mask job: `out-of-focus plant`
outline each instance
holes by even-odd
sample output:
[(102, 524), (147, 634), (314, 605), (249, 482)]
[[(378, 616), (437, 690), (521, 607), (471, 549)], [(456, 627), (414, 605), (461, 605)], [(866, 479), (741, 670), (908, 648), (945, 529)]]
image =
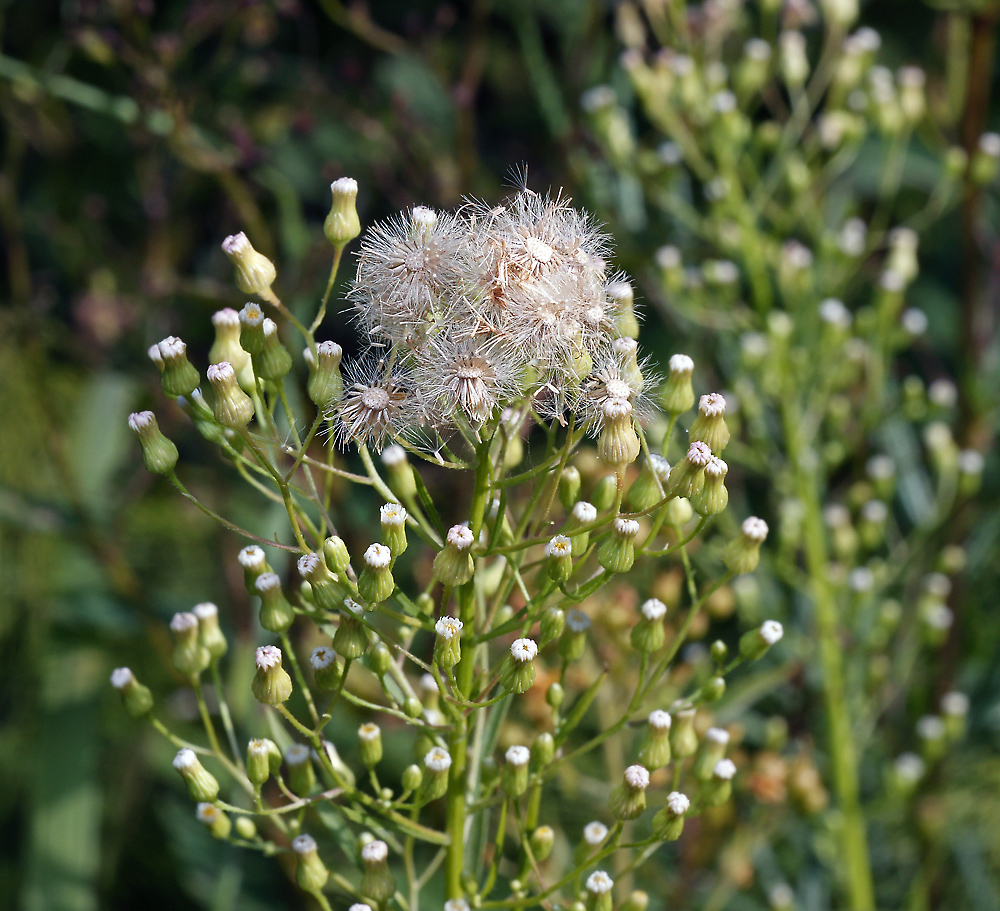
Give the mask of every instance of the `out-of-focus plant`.
[[(872, 874), (871, 822), (919, 830), (921, 863), (913, 864), (911, 900), (923, 902), (935, 872), (923, 863), (944, 829), (915, 819), (918, 803), (935, 784), (934, 768), (962, 732), (969, 701), (927, 672), (950, 635), (952, 578), (964, 567), (963, 550), (948, 544), (947, 524), (979, 486), (984, 456), (955, 442), (958, 390), (922, 342), (929, 321), (906, 300), (918, 273), (920, 235), (965, 197), (995, 180), (1000, 164), (1000, 135), (977, 136), (970, 153), (949, 139), (962, 98), (954, 79), (939, 83), (915, 65), (892, 71), (878, 63), (880, 36), (870, 28), (853, 29), (858, 4), (831, 0), (818, 4), (765, 2), (752, 10), (731, 2), (622, 4), (619, 31), (628, 46), (621, 57), (621, 91), (601, 85), (584, 94), (582, 106), (612, 173), (608, 182), (641, 188), (644, 205), (666, 217), (673, 241), (656, 252), (656, 270), (644, 276), (650, 295), (670, 321), (711, 327), (714, 362), (734, 394), (726, 399), (738, 415), (731, 460), (746, 471), (746, 494), (778, 528), (779, 545), (764, 575), (734, 585), (741, 615), (751, 619), (766, 605), (786, 620), (808, 611), (793, 628), (805, 653), (815, 647), (815, 669), (806, 675), (823, 691), (823, 739), (835, 810), (820, 815), (827, 833), (817, 841), (847, 908), (893, 907), (902, 901), (891, 878), (881, 898)], [(818, 781), (805, 790), (793, 766), (787, 773), (788, 787), (813, 814), (827, 805)], [(775, 907), (793, 907), (795, 894), (780, 882)], [(792, 864), (770, 878), (796, 875)]]
[[(182, 483), (178, 452), (149, 410), (131, 415), (145, 465), (224, 526), (255, 541), (239, 553), (246, 589), (260, 600), (259, 626), (279, 644), (258, 646), (250, 689), (261, 708), (246, 719), (256, 737), (243, 749), (220, 669), (229, 647), (215, 604), (201, 603), (171, 620), (173, 668), (194, 693), (208, 745), (184, 740), (163, 722), (151, 691), (125, 666), (111, 676), (129, 714), (146, 719), (179, 750), (173, 763), (211, 836), (269, 855), (294, 854), (296, 883), (326, 909), (328, 887), (356, 902), (355, 907), (416, 909), (425, 888), (448, 909), (540, 907), (555, 901), (609, 911), (615, 874), (628, 907), (645, 907), (648, 897), (630, 886), (657, 848), (680, 837), (686, 821), (726, 805), (738, 766), (726, 755), (731, 731), (708, 724), (733, 672), (763, 657), (783, 635), (782, 624), (767, 619), (742, 635), (733, 651), (721, 640), (697, 660), (679, 653), (706, 603), (727, 581), (755, 570), (768, 526), (753, 516), (718, 550), (712, 581), (699, 581), (687, 552), (728, 505), (725, 402), (718, 394), (703, 395), (685, 454), (673, 468), (648, 446), (642, 426), (653, 418), (650, 365), (639, 360), (630, 286), (609, 274), (607, 238), (565, 200), (523, 191), (496, 209), (473, 205), (456, 215), (418, 206), (366, 233), (352, 293), (370, 351), (341, 371), (341, 346), (317, 339), (345, 246), (360, 234), (355, 180), (333, 183), (333, 205), (323, 228), (335, 251), (327, 290), (308, 326), (290, 313), (275, 292), (277, 268), (240, 233), (224, 240), (239, 290), (262, 301), (216, 312), (206, 394), (183, 341), (171, 336), (149, 349), (165, 391), (258, 495), (281, 505), (288, 519), (288, 543), (259, 537), (214, 512)], [(369, 486), (381, 499), (378, 538), (357, 558), (338, 534), (338, 484)], [(638, 598), (650, 574), (632, 570), (640, 558), (677, 567), (688, 602), (666, 629), (668, 606), (656, 597)], [(694, 406), (692, 359), (677, 355), (662, 393), (670, 417), (655, 432), (666, 448), (677, 419)], [(468, 502), (442, 503), (412, 458), (442, 470), (470, 474)], [(293, 407), (295, 362), (266, 306), (301, 337), (310, 406)], [(566, 787), (578, 793), (595, 819), (568, 831), (545, 795)], [(612, 601), (625, 596), (635, 605), (616, 641), (599, 647), (588, 631), (608, 624)], [(588, 434), (604, 471), (585, 501), (578, 461), (595, 461)], [(352, 473), (335, 456), (336, 443), (357, 449), (363, 473)], [(362, 714), (356, 745), (338, 731)], [(293, 557), (295, 574), (279, 573)], [(382, 450), (381, 470), (369, 450)], [(644, 468), (628, 472), (643, 452)]]

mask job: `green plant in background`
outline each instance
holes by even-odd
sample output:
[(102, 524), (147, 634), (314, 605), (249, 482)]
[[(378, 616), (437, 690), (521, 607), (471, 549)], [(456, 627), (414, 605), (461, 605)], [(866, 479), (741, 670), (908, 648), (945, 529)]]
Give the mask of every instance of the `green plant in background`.
[[(768, 526), (751, 517), (720, 553), (711, 581), (698, 581), (687, 552), (728, 505), (725, 401), (706, 394), (675, 468), (648, 447), (643, 426), (654, 419), (649, 365), (639, 360), (629, 286), (609, 276), (607, 238), (566, 200), (520, 191), (507, 205), (446, 213), (419, 206), (367, 232), (352, 296), (369, 340), (369, 352), (342, 370), (339, 345), (316, 341), (344, 246), (360, 234), (353, 179), (333, 183), (333, 208), (323, 227), (336, 252), (327, 291), (309, 328), (286, 309), (274, 291), (276, 269), (241, 233), (224, 241), (240, 290), (266, 302), (301, 334), (313, 417), (306, 419), (290, 405), (293, 357), (259, 303), (216, 314), (207, 398), (181, 339), (167, 338), (150, 350), (164, 389), (257, 493), (283, 505), (294, 544), (269, 541), (235, 527), (192, 494), (178, 477), (178, 452), (148, 411), (130, 417), (147, 469), (165, 477), (209, 515), (255, 542), (239, 552), (246, 589), (260, 599), (260, 626), (279, 643), (258, 646), (250, 688), (260, 708), (243, 719), (255, 737), (243, 751), (220, 670), (228, 649), (216, 605), (205, 603), (172, 618), (173, 667), (193, 690), (208, 746), (182, 739), (164, 723), (150, 691), (125, 667), (111, 676), (129, 713), (147, 720), (179, 749), (173, 764), (211, 835), (268, 855), (292, 853), (298, 886), (329, 909), (328, 888), (368, 908), (417, 908), (424, 888), (449, 908), (528, 908), (556, 901), (607, 910), (660, 846), (679, 838), (685, 823), (728, 803), (737, 766), (726, 754), (731, 732), (709, 723), (733, 671), (759, 659), (782, 638), (782, 624), (769, 620), (743, 635), (733, 656), (723, 640), (693, 662), (679, 653), (705, 602), (730, 579), (755, 569)], [(619, 648), (597, 650), (614, 669), (595, 666), (588, 630), (606, 620), (610, 599), (650, 584), (636, 561), (681, 566), (687, 603), (665, 629), (667, 606), (655, 596), (644, 600)], [(378, 537), (358, 559), (337, 534), (333, 481), (369, 486), (382, 498)], [(666, 453), (677, 419), (694, 406), (693, 361), (678, 354), (662, 393), (670, 419), (653, 425)], [(471, 499), (457, 507), (468, 521), (448, 526), (457, 505), (436, 502), (414, 457), (439, 470), (469, 473)], [(544, 795), (583, 782), (594, 819), (580, 834), (565, 829)], [(580, 495), (589, 434), (603, 469), (588, 502)], [(357, 450), (364, 473), (351, 473), (335, 455), (334, 440)], [(341, 727), (361, 710), (354, 764), (340, 757), (351, 747)], [(646, 893), (631, 891), (628, 907), (645, 907)], [(595, 722), (592, 710), (599, 701), (613, 713)], [(295, 573), (274, 571), (293, 557)], [(644, 451), (642, 472), (628, 472)], [(380, 470), (369, 449), (383, 450)]]
[[(920, 235), (959, 201), (995, 180), (1000, 164), (1000, 135), (984, 133), (970, 155), (947, 139), (958, 84), (952, 75), (929, 96), (925, 71), (911, 65), (894, 72), (877, 63), (880, 35), (868, 27), (850, 31), (859, 13), (856, 2), (821, 2), (822, 17), (810, 4), (761, 3), (753, 12), (736, 4), (628, 3), (619, 8), (620, 33), (628, 45), (620, 60), (636, 116), (609, 85), (589, 90), (581, 104), (621, 191), (640, 189), (645, 205), (663, 215), (673, 242), (659, 249), (645, 283), (668, 319), (712, 327), (713, 361), (734, 395), (739, 431), (729, 453), (745, 481), (745, 494), (778, 527), (779, 544), (763, 575), (734, 584), (741, 616), (752, 619), (762, 606), (793, 624), (796, 641), (808, 653), (814, 641), (816, 670), (807, 676), (823, 693), (822, 742), (836, 810), (821, 816), (826, 830), (815, 842), (849, 908), (927, 907), (948, 825), (917, 821), (917, 802), (935, 789), (935, 767), (963, 729), (969, 700), (932, 673), (953, 621), (948, 596), (966, 558), (947, 530), (959, 505), (977, 492), (985, 459), (955, 442), (958, 390), (921, 344), (929, 319), (906, 300), (919, 271)], [(911, 886), (876, 888), (869, 837), (873, 825), (900, 827), (900, 807), (919, 860), (906, 862)], [(770, 875), (794, 877), (802, 854), (798, 857)], [(780, 882), (781, 908), (799, 900)]]

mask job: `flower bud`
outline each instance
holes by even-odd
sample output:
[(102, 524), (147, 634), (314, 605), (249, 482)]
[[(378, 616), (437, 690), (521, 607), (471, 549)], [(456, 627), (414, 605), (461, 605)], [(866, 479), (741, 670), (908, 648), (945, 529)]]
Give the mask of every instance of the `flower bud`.
[(645, 891), (639, 890), (633, 890), (625, 902), (623, 902), (618, 911), (647, 911), (649, 903), (649, 896)]
[(212, 661), (216, 661), (226, 653), (228, 647), (226, 639), (219, 626), (218, 609), (215, 604), (208, 602), (197, 604), (191, 611), (197, 617), (199, 624), (199, 638), (201, 643), (207, 650)]
[(737, 575), (752, 572), (758, 566), (761, 545), (768, 535), (768, 526), (763, 520), (755, 517), (749, 517), (742, 523), (740, 536), (729, 543), (723, 551), (723, 562), (729, 571)]
[(173, 767), (185, 781), (190, 798), (197, 802), (211, 802), (216, 800), (219, 792), (219, 784), (215, 777), (204, 768), (197, 756), (191, 749), (184, 748), (177, 753), (173, 761)]
[(979, 139), (976, 149), (973, 153), (969, 173), (972, 182), (982, 186), (993, 182), (1000, 170), (1000, 134), (990, 132), (982, 135)]
[(574, 466), (570, 465), (563, 469), (560, 475), (558, 485), (558, 495), (560, 503), (567, 512), (571, 511), (574, 505), (579, 498), (582, 484), (579, 470)]
[(200, 385), (200, 378), (197, 370), (189, 361), (186, 354), (186, 344), (179, 338), (171, 336), (158, 343), (158, 350), (164, 366), (161, 378), (161, 384), (164, 394), (173, 397), (190, 395)]
[(547, 569), (550, 579), (557, 583), (564, 583), (569, 579), (573, 571), (572, 553), (573, 549), (571, 539), (564, 535), (560, 534), (553, 537), (546, 546)]
[(519, 638), (513, 642), (510, 648), (510, 654), (505, 660), (500, 672), (500, 685), (509, 692), (517, 694), (524, 694), (534, 684), (536, 672), (533, 662), (537, 654), (537, 645), (533, 640), (526, 638)]
[(372, 544), (366, 550), (363, 559), (364, 564), (358, 580), (358, 588), (360, 596), (369, 604), (378, 604), (387, 599), (392, 593), (395, 588), (395, 584), (390, 567), (393, 555), (389, 547), (381, 544)]
[(240, 551), (237, 558), (244, 572), (244, 582), (247, 592), (252, 595), (257, 595), (255, 584), (257, 578), (264, 573), (273, 572), (267, 561), (263, 549), (256, 545), (250, 545)]
[(646, 800), (645, 791), (649, 784), (650, 777), (647, 769), (641, 765), (632, 765), (625, 770), (622, 782), (613, 789), (609, 799), (611, 811), (616, 818), (623, 821), (635, 819), (642, 815), (646, 808)]
[(215, 340), (209, 351), (209, 364), (230, 363), (236, 372), (242, 386), (253, 386), (253, 375), (244, 376), (244, 372), (251, 366), (250, 354), (240, 344), (241, 330), (242, 326), (238, 312), (231, 308), (225, 308), (213, 314), (212, 321), (215, 331)]
[(292, 683), (288, 674), (282, 667), (282, 655), (280, 649), (275, 646), (270, 645), (260, 647), (256, 650), (255, 657), (256, 670), (250, 687), (255, 698), (263, 704), (275, 706), (284, 703), (290, 697), (292, 690)]
[(539, 639), (539, 646), (543, 647), (550, 642), (560, 637), (565, 627), (565, 613), (559, 608), (553, 607), (546, 610), (542, 617), (540, 622)]
[(810, 68), (806, 52), (806, 42), (802, 33), (794, 30), (785, 30), (779, 35), (780, 63), (781, 73), (786, 83), (793, 88), (800, 88), (805, 82), (809, 74)]
[(392, 657), (389, 649), (384, 642), (378, 641), (369, 652), (368, 661), (369, 668), (373, 675), (379, 678), (383, 677), (388, 672), (392, 661)]
[(254, 403), (239, 386), (234, 369), (227, 361), (208, 367), (207, 376), (213, 387), (216, 397), (214, 408), (215, 420), (224, 427), (239, 431), (244, 430), (254, 415)]
[(384, 545), (388, 547), (394, 560), (400, 556), (407, 549), (407, 541), (405, 527), (407, 516), (407, 511), (403, 506), (397, 503), (387, 503), (380, 507), (381, 540)]
[(501, 780), (501, 787), (508, 796), (515, 799), (524, 794), (528, 787), (530, 750), (523, 746), (512, 746), (505, 752), (505, 764), (502, 771)]
[(684, 460), (672, 467), (668, 480), (669, 484), (668, 492), (676, 497), (682, 497), (690, 499), (701, 492), (705, 483), (705, 468), (713, 457), (708, 445), (699, 441), (691, 443)]
[(692, 767), (692, 774), (698, 780), (704, 782), (711, 778), (716, 765), (725, 755), (726, 748), (730, 739), (729, 732), (721, 728), (711, 727), (706, 733)]
[(300, 743), (292, 743), (284, 753), (284, 761), (287, 767), (289, 789), (298, 796), (305, 797), (312, 791), (316, 783), (315, 772), (312, 763), (312, 753), (309, 747)]
[(546, 691), (546, 702), (553, 710), (558, 711), (563, 703), (565, 696), (564, 688), (556, 681), (552, 682)]
[(639, 339), (639, 323), (634, 310), (634, 292), (630, 283), (626, 281), (614, 281), (607, 286), (606, 294), (615, 311), (615, 328), (621, 337), (633, 339)]
[(670, 714), (662, 710), (655, 710), (648, 716), (645, 736), (637, 757), (641, 764), (648, 769), (655, 770), (669, 764), (671, 760), (670, 734), (672, 722)]
[(572, 538), (573, 556), (578, 558), (583, 556), (589, 545), (589, 532), (585, 531), (577, 533), (576, 530), (591, 524), (597, 519), (598, 512), (594, 504), (582, 500), (575, 503), (562, 529), (562, 533)]
[(395, 893), (395, 881), (388, 864), (388, 848), (384, 841), (374, 840), (363, 846), (361, 852), (361, 859), (364, 868), (359, 889), (360, 893), (366, 898), (374, 900), (377, 904), (381, 905), (388, 901)]
[(727, 463), (713, 455), (704, 469), (705, 482), (701, 490), (690, 498), (691, 505), (695, 512), (704, 517), (714, 516), (724, 511), (728, 504), (729, 494), (724, 482), (729, 468)]
[(647, 511), (664, 499), (670, 470), (669, 463), (661, 456), (651, 453), (641, 472), (629, 489), (626, 495), (626, 504), (635, 512)]
[(558, 651), (564, 662), (569, 663), (579, 659), (583, 654), (591, 624), (590, 618), (580, 610), (572, 609), (566, 614), (565, 628), (559, 640)]
[(434, 746), (424, 755), (424, 774), (421, 794), (423, 801), (428, 802), (440, 798), (447, 792), (448, 771), (452, 763), (451, 757), (445, 748)]
[(586, 881), (586, 911), (612, 911), (613, 903), (611, 891), (615, 881), (604, 871), (598, 870), (591, 874)]
[(341, 250), (351, 241), (360, 235), (361, 227), (356, 205), (358, 189), (357, 181), (348, 177), (342, 177), (331, 183), (332, 203), (331, 208), (324, 221), (324, 233), (328, 240), (336, 249)]
[(445, 585), (456, 586), (468, 582), (474, 574), (475, 566), (471, 550), (474, 540), (473, 532), (465, 525), (454, 525), (448, 531), (444, 547), (435, 557), (433, 563), (433, 576)]
[(692, 424), (689, 433), (689, 438), (692, 442), (699, 441), (705, 443), (714, 455), (718, 456), (726, 447), (730, 439), (730, 432), (724, 418), (726, 403), (724, 397), (716, 393), (701, 396), (699, 403), (699, 414)]
[(548, 732), (543, 732), (536, 737), (531, 747), (531, 759), (536, 769), (542, 769), (551, 762), (555, 754), (555, 741), (553, 735)]
[(620, 469), (634, 461), (640, 452), (640, 443), (633, 419), (633, 407), (627, 399), (612, 398), (605, 401), (600, 407), (600, 429), (598, 437), (598, 457), (609, 466)]
[(622, 573), (627, 572), (631, 569), (635, 559), (634, 541), (640, 529), (638, 521), (623, 518), (619, 516), (613, 521), (610, 535), (604, 541), (598, 551), (598, 562), (603, 568), (612, 573)]
[(146, 715), (151, 709), (153, 705), (153, 697), (149, 688), (138, 682), (131, 669), (125, 667), (115, 668), (110, 677), (111, 685), (120, 693), (124, 707), (131, 717), (140, 717)]
[(529, 838), (529, 843), (534, 857), (537, 862), (541, 862), (547, 859), (551, 854), (555, 839), (555, 834), (553, 828), (547, 825), (543, 825), (538, 827), (534, 830)]
[(700, 799), (708, 806), (720, 806), (730, 799), (732, 792), (732, 780), (736, 771), (735, 764), (729, 759), (721, 759), (714, 766), (711, 777), (704, 783), (699, 794)]
[(329, 877), (329, 872), (323, 862), (318, 855), (317, 845), (314, 839), (306, 833), (295, 837), (292, 841), (292, 848), (297, 860), (296, 871), (296, 882), (301, 889), (308, 893), (317, 893), (321, 892)]
[(247, 303), (239, 312), (238, 317), (240, 324), (240, 347), (252, 356), (259, 355), (264, 351), (266, 342), (264, 326), (266, 318), (260, 305), (252, 301)]
[(197, 616), (189, 611), (175, 614), (169, 625), (175, 641), (172, 657), (175, 668), (185, 676), (196, 677), (210, 665), (211, 656), (200, 640), (198, 630), (199, 626)]
[(409, 462), (405, 449), (397, 444), (391, 444), (381, 454), (382, 461), (387, 470), (387, 482), (393, 493), (403, 501), (408, 501), (417, 494), (417, 489), (413, 474), (413, 469)]
[(957, 461), (959, 474), (958, 483), (959, 491), (963, 496), (970, 497), (978, 493), (981, 486), (985, 460), (982, 454), (978, 450), (970, 449), (964, 449), (959, 452)]
[(314, 602), (321, 608), (328, 611), (337, 611), (342, 603), (343, 595), (328, 567), (323, 557), (315, 553), (310, 553), (299, 557), (297, 561), (297, 569), (301, 577), (309, 583)]
[(423, 773), (418, 765), (411, 764), (404, 769), (401, 779), (402, 785), (405, 791), (411, 792), (416, 791), (420, 788), (423, 780)]
[(659, 650), (665, 643), (665, 633), (663, 621), (667, 611), (666, 605), (658, 599), (652, 598), (644, 602), (640, 610), (640, 618), (631, 633), (631, 645), (638, 651), (646, 654)]
[(686, 758), (694, 754), (698, 747), (698, 738), (694, 726), (696, 710), (692, 708), (674, 712), (672, 725), (670, 729), (670, 743), (673, 756), (680, 759)]
[(667, 414), (675, 416), (687, 411), (695, 404), (695, 397), (692, 385), (693, 370), (695, 365), (692, 359), (686, 355), (680, 354), (674, 354), (668, 362), (668, 377), (660, 396), (661, 405)]
[(342, 346), (332, 341), (325, 341), (317, 344), (315, 356), (311, 350), (307, 348), (302, 352), (309, 371), (307, 390), (310, 399), (322, 413), (332, 408), (343, 398), (343, 381), (340, 368), (342, 356)]
[(942, 696), (940, 705), (947, 738), (953, 742), (961, 740), (965, 735), (967, 718), (970, 704), (968, 696), (958, 691), (950, 691)]
[(256, 251), (244, 233), (240, 232), (236, 235), (228, 236), (222, 244), (222, 249), (235, 267), (235, 281), (239, 290), (247, 294), (255, 294), (262, 297), (268, 297), (273, 283), (276, 277), (275, 265), (266, 257)]
[(232, 823), (224, 812), (211, 803), (207, 802), (200, 802), (196, 808), (196, 818), (206, 827), (213, 838), (224, 840), (228, 838), (232, 827)]
[(464, 624), (460, 619), (452, 617), (442, 617), (435, 623), (435, 630), (437, 634), (434, 647), (434, 662), (444, 668), (451, 668), (459, 663), (461, 656), (461, 634)]
[(139, 438), (144, 465), (152, 474), (168, 475), (173, 471), (177, 463), (179, 456), (176, 445), (160, 431), (154, 414), (150, 410), (131, 414), (128, 420), (129, 427)]
[(262, 349), (252, 355), (254, 373), (263, 380), (278, 382), (288, 374), (292, 366), (292, 358), (290, 353), (280, 340), (277, 325), (273, 320), (265, 318), (262, 325), (264, 340)]
[(249, 740), (247, 749), (246, 762), (247, 776), (251, 783), (258, 787), (262, 785), (275, 773), (280, 769), (281, 755), (275, 743), (265, 738)]
[(760, 658), (783, 637), (783, 628), (781, 623), (771, 620), (766, 620), (758, 629), (749, 631), (740, 638), (740, 656), (745, 660), (752, 661)]
[(665, 806), (652, 819), (652, 829), (654, 836), (663, 841), (674, 841), (679, 838), (683, 829), (685, 815), (690, 807), (690, 800), (682, 792), (672, 791), (666, 798)]
[(283, 593), (279, 577), (274, 572), (265, 572), (258, 576), (254, 584), (256, 593), (261, 599), (261, 605), (259, 615), (261, 626), (266, 630), (273, 632), (283, 632), (291, 626), (294, 620), (294, 609)]
[(367, 632), (361, 620), (363, 609), (361, 605), (351, 599), (347, 598), (343, 602), (340, 612), (340, 620), (332, 641), (332, 646), (335, 652), (346, 660), (356, 660), (362, 657), (368, 648), (369, 641)]
[(371, 769), (381, 761), (383, 754), (383, 748), (380, 727), (376, 724), (369, 722), (361, 725), (358, 730), (359, 751), (362, 764)]
[(617, 493), (617, 477), (615, 473), (606, 475), (599, 480), (595, 486), (591, 497), (594, 507), (601, 512), (608, 512), (613, 508), (616, 501)]

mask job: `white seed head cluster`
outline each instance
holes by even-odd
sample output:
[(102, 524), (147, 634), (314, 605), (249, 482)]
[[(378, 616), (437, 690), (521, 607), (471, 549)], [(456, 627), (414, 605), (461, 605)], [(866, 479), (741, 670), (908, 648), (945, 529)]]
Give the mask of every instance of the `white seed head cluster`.
[(537, 644), (532, 640), (527, 638), (519, 638), (513, 642), (510, 648), (511, 654), (515, 661), (521, 663), (533, 660), (536, 657), (538, 650)]
[(537, 415), (559, 419), (567, 409), (576, 409), (596, 422), (609, 383), (624, 382), (614, 399), (630, 403), (639, 417), (650, 411), (643, 394), (652, 382), (632, 367), (637, 364), (635, 345), (614, 345), (616, 316), (634, 302), (631, 286), (607, 270), (608, 240), (589, 216), (572, 207), (567, 197), (536, 194), (525, 189), (498, 208), (472, 202), (454, 214), (418, 206), (370, 229), (362, 241), (352, 296), (360, 322), (379, 358), (345, 365), (345, 393), (333, 409), (338, 440), (379, 447), (402, 436), (434, 447), (452, 428), (485, 423), (515, 401), (530, 401)]

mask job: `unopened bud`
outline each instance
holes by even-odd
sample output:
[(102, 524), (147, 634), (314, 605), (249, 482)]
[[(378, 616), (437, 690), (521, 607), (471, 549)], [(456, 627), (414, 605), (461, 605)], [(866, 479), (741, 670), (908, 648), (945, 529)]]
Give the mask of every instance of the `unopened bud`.
[(324, 220), (324, 233), (331, 244), (338, 250), (360, 235), (361, 227), (356, 205), (358, 190), (357, 180), (347, 177), (342, 177), (331, 183), (332, 202), (330, 211)]
[(276, 277), (275, 265), (266, 257), (256, 251), (244, 233), (240, 232), (236, 235), (229, 236), (222, 242), (222, 249), (235, 267), (235, 282), (240, 291), (247, 294), (255, 294), (262, 297), (269, 296), (271, 287)]
[(120, 667), (113, 671), (110, 678), (112, 686), (119, 692), (127, 712), (133, 717), (140, 717), (146, 715), (151, 709), (153, 705), (153, 697), (150, 689), (140, 683), (128, 667)]
[(250, 687), (256, 700), (267, 705), (278, 705), (284, 703), (290, 697), (292, 690), (291, 678), (282, 666), (282, 655), (280, 649), (274, 646), (269, 645), (258, 648), (255, 655), (256, 670)]
[(131, 414), (128, 420), (129, 427), (139, 437), (144, 465), (152, 473), (166, 475), (173, 471), (177, 463), (179, 456), (176, 446), (160, 431), (154, 414), (150, 410)]

